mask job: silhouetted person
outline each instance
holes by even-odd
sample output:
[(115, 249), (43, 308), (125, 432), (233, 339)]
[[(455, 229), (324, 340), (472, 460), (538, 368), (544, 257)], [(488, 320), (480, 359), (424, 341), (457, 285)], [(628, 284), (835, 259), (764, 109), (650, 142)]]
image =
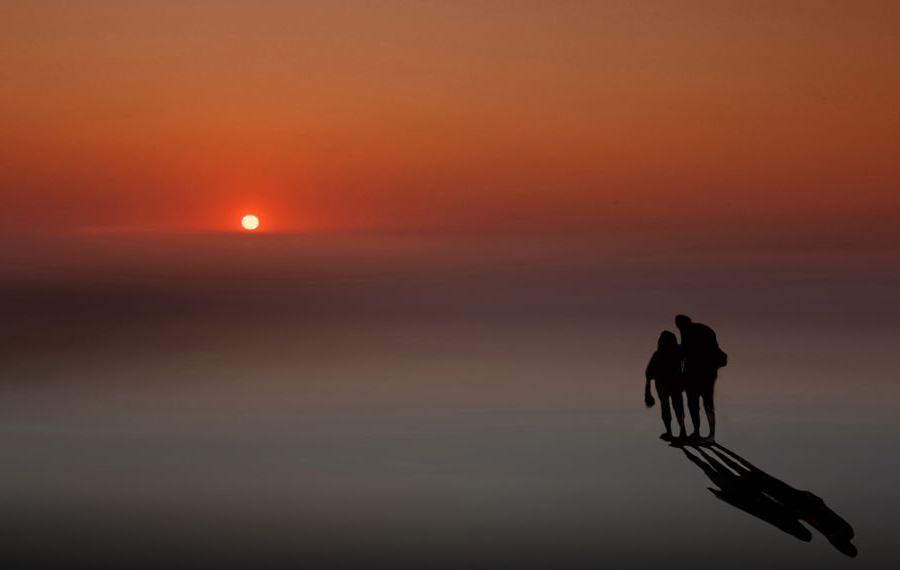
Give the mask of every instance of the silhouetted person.
[(665, 440), (672, 440), (670, 401), (675, 414), (679, 428), (678, 440), (684, 438), (686, 432), (685, 427), (682, 394), (683, 390), (682, 375), (682, 354), (675, 334), (669, 331), (663, 331), (659, 337), (657, 349), (653, 354), (646, 368), (645, 403), (649, 409), (654, 403), (650, 388), (651, 381), (655, 381), (657, 393), (660, 401), (662, 419), (665, 426), (665, 431), (660, 437)]
[(727, 355), (719, 347), (714, 331), (706, 325), (694, 322), (686, 315), (679, 315), (674, 319), (681, 334), (681, 347), (684, 359), (683, 375), (688, 407), (694, 429), (690, 437), (699, 438), (700, 419), (699, 414), (700, 399), (702, 399), (709, 426), (708, 439), (713, 440), (715, 436), (716, 423), (714, 399), (714, 386), (719, 369), (727, 364)]

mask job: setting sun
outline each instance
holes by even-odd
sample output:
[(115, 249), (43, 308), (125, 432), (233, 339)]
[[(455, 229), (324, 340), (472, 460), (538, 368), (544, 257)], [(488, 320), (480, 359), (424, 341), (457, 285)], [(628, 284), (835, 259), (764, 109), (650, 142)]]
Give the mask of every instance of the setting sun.
[(249, 214), (242, 217), (241, 225), (245, 230), (252, 231), (257, 229), (259, 225), (259, 218), (255, 215)]

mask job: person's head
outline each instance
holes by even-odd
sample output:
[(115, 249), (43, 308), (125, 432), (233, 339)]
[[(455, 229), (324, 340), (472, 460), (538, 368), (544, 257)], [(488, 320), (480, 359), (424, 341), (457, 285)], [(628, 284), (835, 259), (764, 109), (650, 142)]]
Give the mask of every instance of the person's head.
[(678, 345), (677, 338), (675, 334), (671, 331), (665, 330), (660, 335), (658, 342), (658, 350), (663, 351), (670, 351), (675, 349)]
[(693, 321), (689, 317), (685, 315), (680, 314), (675, 317), (675, 323), (678, 329), (682, 331), (691, 325)]

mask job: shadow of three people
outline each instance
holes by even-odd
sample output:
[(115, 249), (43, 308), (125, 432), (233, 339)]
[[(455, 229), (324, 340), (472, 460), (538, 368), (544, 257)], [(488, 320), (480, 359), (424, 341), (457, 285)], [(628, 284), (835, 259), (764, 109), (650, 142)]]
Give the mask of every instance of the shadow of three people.
[(672, 445), (680, 448), (689, 460), (700, 468), (719, 489), (709, 489), (717, 498), (739, 509), (772, 525), (802, 541), (809, 542), (812, 538), (812, 533), (801, 521), (816, 529), (838, 550), (849, 557), (857, 556), (857, 549), (852, 543), (854, 532), (850, 524), (826, 506), (823, 500), (810, 492), (796, 489), (757, 468), (734, 452), (718, 444), (714, 443), (709, 445)]

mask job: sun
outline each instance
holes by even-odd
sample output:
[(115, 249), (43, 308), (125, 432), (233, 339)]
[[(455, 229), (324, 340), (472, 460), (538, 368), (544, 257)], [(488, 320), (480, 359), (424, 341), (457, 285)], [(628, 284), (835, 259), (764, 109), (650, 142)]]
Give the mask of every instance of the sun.
[(242, 217), (241, 222), (241, 226), (246, 230), (251, 231), (256, 230), (259, 226), (259, 218), (255, 215), (251, 214), (247, 214)]

